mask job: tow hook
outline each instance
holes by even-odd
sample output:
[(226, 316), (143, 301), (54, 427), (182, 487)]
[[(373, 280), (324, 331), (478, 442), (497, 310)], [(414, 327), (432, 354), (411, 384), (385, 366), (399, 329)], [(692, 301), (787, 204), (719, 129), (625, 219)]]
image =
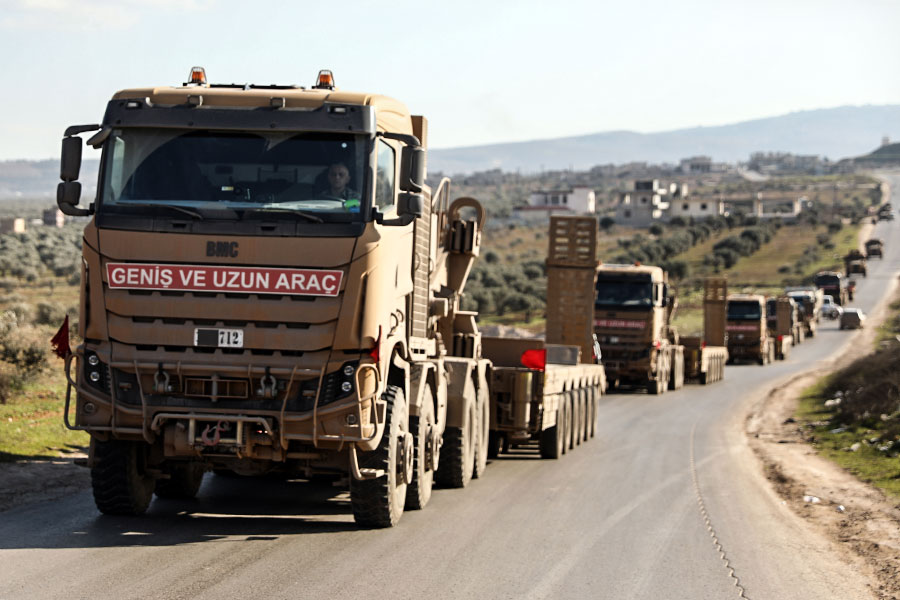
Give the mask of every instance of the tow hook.
[(414, 451), (413, 434), (406, 431), (398, 441), (397, 448), (398, 454), (397, 466), (399, 478), (398, 484), (409, 484), (413, 482)]
[(162, 363), (159, 363), (157, 372), (154, 375), (154, 392), (157, 394), (164, 394), (173, 390), (169, 384), (170, 381), (168, 373), (163, 370)]
[[(210, 423), (206, 426), (201, 435), (201, 439), (204, 445), (210, 447), (218, 445), (221, 438), (221, 434), (229, 432), (231, 429), (231, 423), (226, 421), (220, 421), (213, 427)], [(210, 433), (213, 433), (213, 437), (210, 439)]]
[(271, 399), (275, 397), (277, 383), (274, 377), (270, 373), (270, 368), (266, 366), (265, 374), (260, 381), (260, 387), (257, 394), (267, 399)]

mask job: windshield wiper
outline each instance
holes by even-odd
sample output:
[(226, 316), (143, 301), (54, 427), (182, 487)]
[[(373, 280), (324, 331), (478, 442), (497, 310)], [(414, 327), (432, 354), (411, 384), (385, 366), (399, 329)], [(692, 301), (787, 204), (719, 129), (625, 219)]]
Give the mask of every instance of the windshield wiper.
[(312, 222), (320, 223), (324, 223), (324, 220), (319, 216), (306, 212), (282, 208), (257, 208), (244, 211), (242, 218), (246, 218), (247, 214), (262, 214), (270, 212), (295, 215)]
[(113, 206), (138, 207), (155, 208), (166, 208), (178, 211), (191, 216), (199, 220), (204, 220), (205, 218), (200, 212), (179, 206), (175, 205), (160, 203), (144, 203), (124, 202), (121, 202), (110, 205)]

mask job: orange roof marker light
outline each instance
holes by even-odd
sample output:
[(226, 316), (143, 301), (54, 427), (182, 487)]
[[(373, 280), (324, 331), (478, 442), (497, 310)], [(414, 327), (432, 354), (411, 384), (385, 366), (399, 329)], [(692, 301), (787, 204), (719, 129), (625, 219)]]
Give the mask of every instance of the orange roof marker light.
[(319, 71), (314, 89), (328, 89), (333, 90), (335, 87), (334, 81), (334, 77), (331, 70), (324, 69)]
[(184, 85), (198, 85), (203, 86), (207, 85), (207, 79), (204, 67), (194, 66), (191, 70), (188, 80)]

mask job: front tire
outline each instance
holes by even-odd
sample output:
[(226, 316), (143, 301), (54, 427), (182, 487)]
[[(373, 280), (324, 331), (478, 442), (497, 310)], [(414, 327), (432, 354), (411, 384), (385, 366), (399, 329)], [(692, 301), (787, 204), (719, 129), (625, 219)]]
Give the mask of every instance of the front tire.
[(396, 386), (388, 386), (381, 398), (387, 403), (385, 429), (378, 447), (360, 457), (360, 468), (382, 469), (386, 473), (378, 478), (359, 480), (351, 477), (350, 486), (350, 496), (354, 518), (357, 524), (363, 527), (382, 528), (393, 526), (398, 522), (404, 510), (406, 497), (407, 484), (401, 483), (400, 464), (399, 456), (401, 449), (400, 445), (408, 429), (406, 401), (402, 389)]
[(489, 393), (485, 385), (478, 385), (476, 397), (476, 404), (477, 424), (476, 429), (477, 437), (475, 447), (475, 453), (473, 477), (478, 479), (484, 475), (490, 453), (490, 404)]
[(145, 513), (150, 504), (156, 483), (155, 479), (147, 473), (147, 459), (148, 449), (145, 443), (114, 440), (104, 442), (92, 440), (94, 459), (94, 464), (91, 470), (91, 479), (94, 499), (97, 507), (102, 513), (110, 515), (140, 515)]

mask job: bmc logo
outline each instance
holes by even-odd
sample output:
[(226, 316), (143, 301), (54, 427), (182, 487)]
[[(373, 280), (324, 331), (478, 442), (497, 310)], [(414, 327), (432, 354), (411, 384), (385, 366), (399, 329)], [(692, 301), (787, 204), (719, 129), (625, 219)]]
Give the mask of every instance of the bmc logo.
[(238, 242), (222, 242), (208, 241), (206, 245), (206, 255), (209, 257), (238, 257)]

